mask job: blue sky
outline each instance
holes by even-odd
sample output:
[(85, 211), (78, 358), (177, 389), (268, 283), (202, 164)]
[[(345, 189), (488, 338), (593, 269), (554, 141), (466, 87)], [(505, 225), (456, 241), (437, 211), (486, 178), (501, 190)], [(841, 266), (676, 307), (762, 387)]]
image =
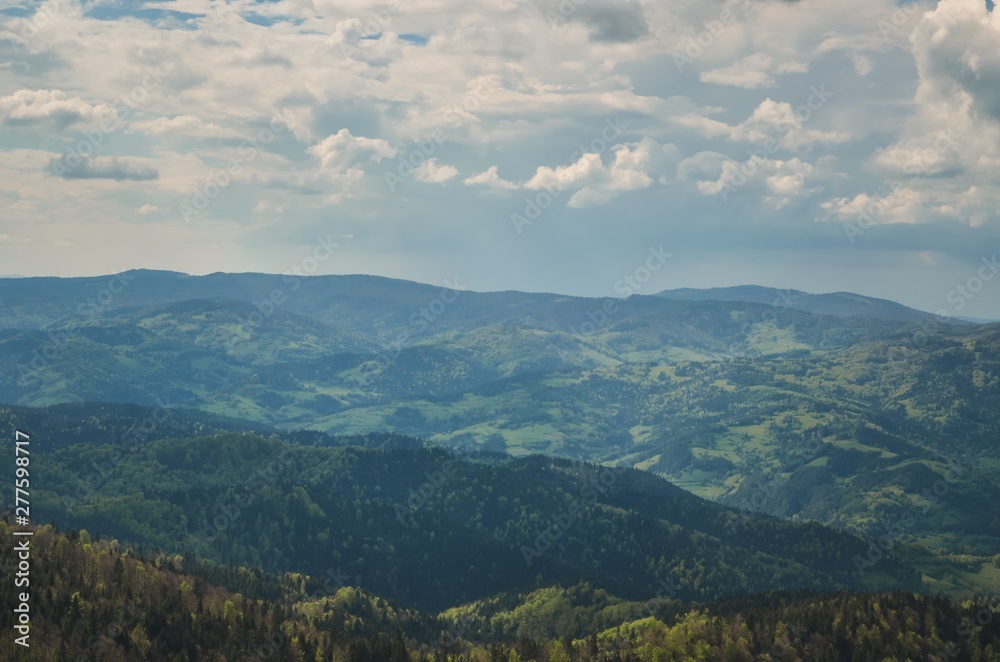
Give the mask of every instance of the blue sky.
[(672, 255), (641, 291), (754, 283), (820, 292), (850, 290), (952, 314), (1000, 318), (1000, 280), (983, 263), (997, 253), (1000, 147), (1000, 17), (980, 0), (901, 4), (880, 0), (772, 2), (640, 2), (636, 0), (488, 0), (472, 3), (420, 0), (404, 3), (329, 2), (324, 0), (135, 2), (50, 0), (42, 3), (5, 3), (0, 20), (0, 274), (90, 275), (143, 267), (202, 273), (218, 271), (287, 271), (312, 253), (320, 238), (341, 246), (315, 273), (371, 273), (436, 283), (451, 277), (474, 289), (515, 289), (606, 296), (656, 248)]

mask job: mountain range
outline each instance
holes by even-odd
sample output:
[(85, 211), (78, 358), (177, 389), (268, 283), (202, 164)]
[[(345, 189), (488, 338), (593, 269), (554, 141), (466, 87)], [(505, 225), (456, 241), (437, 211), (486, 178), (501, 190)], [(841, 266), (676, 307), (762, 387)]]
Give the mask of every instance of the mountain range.
[[(49, 523), (196, 562), (258, 569), (275, 577), (338, 575), (340, 584), (434, 618), (470, 620), (478, 637), (579, 637), (641, 618), (650, 599), (661, 611), (776, 590), (928, 592), (965, 599), (1000, 590), (1000, 325), (946, 320), (887, 301), (845, 293), (819, 295), (751, 286), (602, 299), (524, 292), (473, 292), (454, 282), (436, 286), (369, 276), (214, 274), (135, 271), (105, 277), (0, 279), (0, 403), (0, 423), (31, 430), (41, 441), (36, 506)], [(273, 477), (266, 467), (283, 457)]]

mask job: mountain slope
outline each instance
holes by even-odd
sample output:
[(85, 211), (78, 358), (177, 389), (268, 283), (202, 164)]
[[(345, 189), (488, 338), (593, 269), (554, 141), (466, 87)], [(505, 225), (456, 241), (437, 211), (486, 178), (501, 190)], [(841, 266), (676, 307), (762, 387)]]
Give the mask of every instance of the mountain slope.
[[(346, 584), (339, 575), (312, 577), (296, 574), (274, 577), (250, 568), (205, 564), (189, 557), (143, 554), (114, 540), (94, 538), (86, 532), (58, 533), (47, 527), (35, 527), (31, 540), (33, 562), (29, 648), (17, 645), (14, 610), (0, 613), (0, 626), (15, 634), (0, 641), (0, 657), (33, 661), (59, 659), (143, 662), (150, 660), (272, 660), (283, 662), (335, 659), (356, 662), (376, 660), (493, 659), (582, 660), (688, 658), (731, 661), (777, 657), (835, 662), (840, 659), (997, 659), (1000, 634), (993, 601), (983, 598), (960, 605), (941, 598), (906, 594), (763, 595), (700, 606), (669, 600), (628, 603), (581, 583), (568, 588), (553, 587), (461, 606), (437, 616), (406, 609)], [(0, 586), (0, 600), (17, 606), (22, 599), (12, 581)], [(10, 525), (0, 521), (0, 544), (11, 548), (15, 543)]]
[(721, 301), (765, 304), (778, 310), (791, 309), (817, 314), (841, 317), (871, 318), (912, 322), (929, 321), (937, 319), (934, 315), (907, 307), (892, 301), (846, 292), (822, 294), (812, 294), (793, 289), (783, 290), (752, 285), (701, 289), (683, 288), (662, 291), (655, 295), (663, 298), (682, 301)]
[[(743, 517), (640, 471), (604, 468), (539, 457), (515, 460), (492, 454), (460, 461), (446, 452), (403, 440), (381, 449), (305, 446), (245, 435), (222, 436), (150, 442), (114, 461), (111, 446), (79, 443), (33, 459), (37, 468), (36, 508), (62, 527), (84, 528), (177, 553), (192, 551), (202, 558), (258, 565), (275, 572), (295, 571), (318, 575), (337, 567), (364, 589), (425, 609), (438, 609), (539, 584), (586, 581), (626, 599), (648, 599), (662, 580), (676, 585), (677, 598), (706, 599), (727, 594), (790, 588), (824, 589), (872, 586), (919, 586), (919, 575), (891, 554), (873, 571), (861, 575), (852, 559), (868, 551), (869, 542), (815, 525), (797, 525), (770, 518)], [(462, 582), (447, 580), (459, 572)]]
[[(0, 282), (8, 327), (0, 331), (0, 401), (29, 405), (95, 400), (190, 408), (245, 421), (245, 429), (365, 434), (382, 430), (420, 436), (463, 449), (503, 451), (520, 456), (538, 452), (649, 470), (705, 498), (781, 517), (813, 520), (869, 536), (886, 536), (906, 520), (905, 537), (938, 552), (943, 562), (962, 557), (964, 570), (953, 581), (1000, 589), (1000, 575), (991, 563), (1000, 538), (998, 430), (1000, 423), (1000, 325), (973, 326), (822, 315), (755, 302), (679, 301), (650, 296), (600, 300), (544, 294), (451, 292), (444, 301), (441, 288), (368, 277), (323, 277), (283, 283), (281, 276), (215, 274), (203, 277), (142, 272), (91, 317), (73, 311), (74, 296), (96, 296), (105, 278)], [(56, 321), (35, 329), (38, 315), (58, 309)], [(261, 303), (282, 286), (286, 298), (271, 306)], [(743, 297), (761, 299), (758, 288)]]

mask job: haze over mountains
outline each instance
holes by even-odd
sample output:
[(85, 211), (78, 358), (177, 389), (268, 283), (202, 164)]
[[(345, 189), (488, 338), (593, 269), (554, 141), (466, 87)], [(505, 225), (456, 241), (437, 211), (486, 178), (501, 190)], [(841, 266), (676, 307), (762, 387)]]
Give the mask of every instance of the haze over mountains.
[(19, 0), (0, 7), (0, 273), (0, 306), (0, 446), (6, 446), (0, 501), (0, 662), (1000, 662), (1000, 220), (1000, 16), (993, 0), (717, 0), (549, 0), (478, 2), (187, 0), (175, 2)]
[(856, 317), (899, 320), (904, 321), (921, 321), (933, 318), (932, 314), (916, 310), (888, 300), (869, 297), (848, 292), (840, 292), (825, 294), (812, 294), (793, 289), (783, 290), (752, 285), (730, 287), (701, 289), (685, 288), (661, 291), (657, 296), (673, 300), (749, 302), (794, 309), (817, 314), (845, 317)]
[[(148, 307), (197, 299), (217, 299), (258, 303), (266, 302), (276, 289), (289, 296), (281, 306), (289, 311), (327, 317), (352, 307), (369, 306), (375, 309), (419, 301), (419, 295), (435, 295), (441, 288), (437, 286), (375, 276), (318, 276), (255, 274), (214, 274), (194, 276), (172, 271), (132, 270), (113, 276), (69, 278), (6, 278), (2, 288), (4, 325), (11, 326), (13, 312), (18, 312), (20, 321), (33, 318), (25, 309), (37, 302), (40, 309), (34, 313), (39, 321), (52, 322), (64, 316), (83, 315), (140, 305)], [(915, 310), (890, 301), (849, 293), (816, 294), (750, 285), (726, 288), (666, 290), (655, 295), (669, 300), (754, 303), (782, 308), (791, 308), (822, 315), (853, 316), (914, 321), (932, 318), (932, 314)], [(578, 300), (587, 298), (519, 292), (469, 292), (480, 305), (504, 306), (503, 319), (518, 314), (516, 306), (539, 305), (557, 300)], [(457, 282), (445, 286), (462, 291), (467, 288)], [(98, 308), (85, 304), (93, 298)], [(456, 324), (455, 320), (446, 320), (445, 325)]]
[[(36, 500), (47, 521), (69, 530), (83, 528), (201, 562), (258, 567), (276, 577), (344, 572), (342, 583), (430, 618), (470, 618), (480, 636), (580, 637), (648, 614), (642, 604), (658, 595), (656, 609), (770, 590), (909, 590), (968, 597), (1000, 588), (1000, 325), (955, 324), (892, 302), (844, 293), (817, 295), (755, 287), (670, 291), (623, 300), (515, 292), (475, 293), (456, 283), (438, 286), (368, 276), (188, 275), (139, 270), (101, 278), (0, 280), (0, 403), (0, 423), (29, 428), (43, 441)], [(267, 475), (268, 458), (282, 457), (279, 472)], [(377, 607), (367, 618), (390, 618)]]

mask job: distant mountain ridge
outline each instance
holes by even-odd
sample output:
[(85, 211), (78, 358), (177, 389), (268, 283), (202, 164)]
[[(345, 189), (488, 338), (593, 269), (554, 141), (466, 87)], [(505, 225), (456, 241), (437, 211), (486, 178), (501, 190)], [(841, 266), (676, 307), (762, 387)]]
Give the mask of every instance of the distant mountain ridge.
[[(436, 286), (371, 276), (298, 276), (134, 271), (101, 278), (0, 280), (0, 401), (27, 407), (98, 401), (184, 408), (225, 417), (205, 421), (200, 436), (242, 420), (247, 428), (349, 435), (392, 432), (424, 438), (454, 448), (524, 455), (539, 453), (643, 469), (714, 501), (785, 518), (808, 519), (876, 538), (916, 511), (909, 534), (937, 552), (974, 556), (949, 585), (992, 584), (1000, 563), (994, 562), (1000, 530), (1000, 456), (1000, 325), (949, 324), (891, 302), (846, 294), (812, 295), (758, 287), (617, 299), (516, 292), (472, 292), (458, 283)], [(133, 425), (112, 411), (112, 429), (81, 428), (65, 435), (67, 443)], [(947, 495), (927, 510), (925, 492), (948, 484)], [(821, 313), (800, 309), (804, 301)], [(23, 409), (7, 416), (15, 424)]]
[[(781, 309), (787, 308), (817, 314), (845, 317), (875, 318), (911, 322), (938, 319), (935, 315), (908, 307), (892, 301), (848, 292), (838, 292), (822, 294), (814, 294), (792, 289), (782, 289), (753, 285), (701, 289), (693, 288), (681, 288), (662, 291), (654, 295), (663, 298), (681, 301), (709, 301), (755, 303), (765, 304)], [(963, 322), (956, 319), (957, 324)]]
[[(357, 306), (365, 301), (391, 305), (417, 301), (424, 296), (432, 300), (442, 291), (442, 286), (379, 276), (361, 274), (309, 276), (291, 274), (231, 273), (220, 272), (199, 276), (171, 271), (139, 269), (104, 276), (67, 278), (49, 277), (0, 278), (0, 328), (11, 325), (10, 320), (15, 312), (22, 323), (31, 319), (38, 327), (69, 316), (88, 315), (88, 311), (98, 310), (103, 314), (138, 305), (146, 308), (197, 299), (233, 300), (266, 306), (276, 296), (290, 312), (332, 317), (346, 306)], [(892, 301), (846, 292), (817, 294), (752, 285), (704, 289), (682, 288), (663, 291), (651, 296), (676, 301), (709, 301), (758, 304), (816, 314), (911, 322), (938, 319), (933, 315)], [(480, 312), (493, 311), (477, 322), (505, 320), (516, 314), (529, 314), (532, 307), (559, 301), (625, 301), (606, 297), (582, 297), (549, 293), (533, 293), (509, 290), (484, 292), (469, 290), (453, 284), (444, 289), (454, 288), (483, 306)]]

